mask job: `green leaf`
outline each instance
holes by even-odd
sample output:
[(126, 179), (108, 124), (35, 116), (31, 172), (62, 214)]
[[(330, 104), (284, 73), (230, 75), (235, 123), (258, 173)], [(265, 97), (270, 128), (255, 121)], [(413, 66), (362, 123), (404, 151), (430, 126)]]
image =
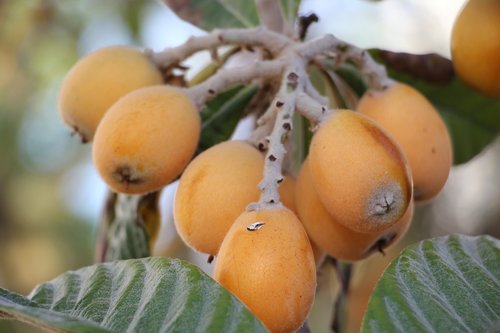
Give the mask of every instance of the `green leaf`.
[(259, 87), (256, 85), (250, 85), (248, 86), (239, 86), (231, 88), (222, 93), (206, 104), (205, 108), (201, 113), (203, 123), (199, 146), (197, 152), (199, 153), (218, 143), (228, 140), (235, 129), (244, 112), (246, 106), (258, 91)]
[(94, 265), (74, 271), (67, 272), (53, 280), (36, 287), (29, 296), (25, 297), (0, 288), (0, 318), (16, 319), (54, 331), (75, 332), (267, 332), (263, 326), (242, 303), (194, 265), (180, 260), (161, 257), (149, 257)]
[(219, 28), (253, 27), (259, 25), (259, 20), (256, 6), (254, 1), (244, 0), (216, 0), (212, 1), (202, 0), (187, 0), (183, 1), (173, 0), (164, 0), (164, 2), (182, 19), (203, 29), (208, 30)]
[[(500, 101), (481, 95), (464, 84), (461, 79), (451, 74), (446, 82), (433, 82), (418, 73), (422, 72), (432, 76), (434, 70), (437, 74), (437, 79), (439, 79), (441, 67), (452, 64), (447, 59), (434, 55), (413, 55), (396, 53), (398, 62), (385, 61), (390, 77), (413, 86), (428, 98), (439, 111), (447, 123), (453, 141), (454, 157), (454, 163), (458, 164), (466, 162), (478, 154), (500, 134)], [(412, 69), (411, 61), (406, 61), (410, 64), (404, 64), (405, 58), (411, 58), (417, 67)], [(372, 54), (379, 58), (380, 50), (370, 50)], [(432, 61), (438, 62), (440, 66), (432, 67)], [(431, 57), (431, 65), (426, 61), (420, 61), (418, 59), (427, 60)], [(396, 71), (395, 66), (401, 69)], [(445, 70), (445, 80), (447, 74)]]
[(379, 281), (373, 293), (363, 320), (362, 332), (498, 332), (499, 326), (494, 326), (500, 319), (500, 241), (488, 236), (473, 237), (458, 235), (453, 235), (422, 241), (409, 247), (393, 260)]

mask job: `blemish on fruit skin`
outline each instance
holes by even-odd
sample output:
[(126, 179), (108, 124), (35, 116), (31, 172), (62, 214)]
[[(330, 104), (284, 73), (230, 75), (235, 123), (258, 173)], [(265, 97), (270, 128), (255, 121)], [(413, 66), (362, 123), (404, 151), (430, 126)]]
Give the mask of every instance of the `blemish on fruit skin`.
[(378, 187), (370, 196), (365, 209), (366, 215), (366, 223), (373, 225), (377, 230), (377, 226), (391, 224), (399, 219), (403, 214), (406, 209), (404, 193), (402, 188), (396, 183), (392, 182)]
[(247, 230), (250, 231), (255, 231), (260, 229), (266, 224), (263, 222), (257, 222), (253, 223), (248, 226), (247, 225)]
[(372, 137), (376, 142), (380, 143), (385, 150), (389, 155), (391, 157), (396, 160), (404, 167), (404, 162), (401, 158), (400, 154), (396, 147), (390, 140), (387, 136), (381, 129), (367, 121), (364, 120), (359, 122), (363, 127)]
[(130, 166), (124, 165), (126, 166), (120, 166), (116, 168), (112, 175), (115, 180), (120, 183), (127, 185), (136, 185), (144, 182), (144, 180), (145, 179), (134, 176), (134, 171)]
[[(375, 125), (367, 121), (361, 121), (360, 123), (363, 127), (372, 137), (375, 141), (381, 144), (381, 145), (388, 154), (399, 166), (401, 170), (407, 170), (407, 165), (404, 160), (403, 156), (397, 148), (397, 147), (383, 131)], [(412, 182), (407, 173), (404, 179), (407, 189), (406, 194), (408, 198), (411, 197), (411, 184)]]

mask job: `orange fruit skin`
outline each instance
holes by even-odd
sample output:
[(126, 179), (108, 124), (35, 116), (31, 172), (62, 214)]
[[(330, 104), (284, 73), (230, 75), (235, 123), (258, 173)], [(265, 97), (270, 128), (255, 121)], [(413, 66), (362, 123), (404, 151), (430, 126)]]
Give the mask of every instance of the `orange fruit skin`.
[[(313, 253), (306, 233), (300, 221), (288, 208), (276, 208), (249, 212), (245, 212), (239, 216), (229, 231), (221, 246), (215, 267), (214, 278), (243, 302), (264, 324), (272, 332), (294, 332), (303, 324), (313, 303), (316, 285), (316, 271)], [(264, 223), (259, 230), (250, 231), (246, 228), (257, 222)]]
[(310, 170), (307, 158), (302, 166), (297, 180), (296, 193), (297, 211), (299, 219), (303, 224), (312, 242), (314, 242), (330, 256), (343, 261), (358, 261), (366, 258), (378, 250), (377, 243), (382, 240), (386, 241), (384, 248), (393, 244), (405, 234), (411, 222), (413, 211), (413, 202), (411, 201), (404, 215), (393, 225), (387, 229), (380, 232), (366, 233), (359, 233), (345, 227), (332, 218), (319, 199), (314, 189)]
[(453, 155), (452, 143), (446, 125), (434, 107), (425, 97), (412, 87), (401, 83), (397, 83), (384, 90), (380, 91), (373, 90), (366, 92), (359, 102), (357, 110), (372, 119), (384, 128), (401, 146), (408, 160), (412, 173), (414, 185), (414, 198), (419, 201), (432, 199), (441, 191), (447, 180), (452, 165)]
[[(114, 190), (121, 193), (136, 194), (152, 192), (160, 189), (175, 179), (180, 173), (193, 156), (199, 140), (201, 125), (200, 117), (196, 107), (189, 97), (178, 88), (166, 86), (154, 86), (139, 89), (128, 94), (115, 103), (104, 116), (96, 131), (93, 147), (93, 156), (94, 164), (103, 180)], [(129, 179), (123, 178), (124, 173), (130, 175)]]
[(452, 60), (456, 73), (469, 85), (476, 90), (486, 95), (493, 97), (500, 98), (500, 2), (497, 0), (470, 0), (463, 7), (456, 20), (452, 31), (451, 44), (451, 50)]
[[(246, 209), (247, 205), (258, 200), (260, 193), (258, 186), (263, 177), (264, 155), (245, 141), (226, 141), (208, 149), (196, 157), (187, 167), (181, 176), (174, 203), (174, 220), (178, 233), (186, 244), (198, 251), (215, 256), (228, 230), (240, 214)], [(294, 179), (288, 175), (281, 184), (279, 190), (284, 204), (291, 209), (295, 209), (294, 196)]]
[(144, 53), (135, 48), (123, 46), (115, 46), (101, 49), (89, 54), (78, 61), (69, 71), (62, 84), (59, 99), (59, 113), (66, 124), (77, 131), (81, 136), (83, 141), (91, 141), (98, 125), (103, 116), (113, 103), (128, 93), (143, 87), (163, 84), (163, 79), (161, 73)]
[(354, 231), (370, 233), (385, 230), (397, 222), (406, 211), (412, 196), (412, 183), (411, 174), (406, 158), (398, 144), (382, 129), (370, 119), (356, 112), (345, 110), (337, 110), (322, 123), (312, 139), (310, 147), (309, 163), (313, 185), (320, 200), (329, 213), (337, 222)]

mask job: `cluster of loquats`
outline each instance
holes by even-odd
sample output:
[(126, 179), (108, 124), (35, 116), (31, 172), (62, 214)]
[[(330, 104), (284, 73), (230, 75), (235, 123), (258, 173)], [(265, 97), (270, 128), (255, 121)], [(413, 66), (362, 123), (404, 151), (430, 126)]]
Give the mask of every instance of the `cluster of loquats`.
[[(174, 204), (174, 220), (179, 235), (187, 245), (216, 259), (214, 278), (240, 299), (273, 332), (294, 332), (304, 323), (314, 300), (317, 269), (326, 255), (345, 261), (360, 260), (395, 243), (409, 229), (415, 202), (432, 199), (444, 187), (452, 162), (452, 147), (446, 126), (430, 102), (413, 88), (390, 80), (364, 51), (339, 41), (332, 36), (303, 43), (263, 30), (239, 30), (215, 31), (207, 36), (192, 39), (183, 46), (157, 55), (126, 47), (113, 47), (100, 50), (80, 60), (69, 73), (63, 84), (59, 105), (62, 118), (85, 142), (91, 141), (95, 166), (105, 182), (114, 192), (141, 195), (160, 190), (180, 176)], [(215, 145), (194, 157), (202, 128), (199, 112), (208, 100), (218, 93), (236, 84), (253, 82), (256, 78), (278, 84), (276, 95), (258, 120), (253, 136), (247, 141), (226, 141)], [(307, 64), (318, 55), (329, 55), (328, 50), (359, 61), (370, 80), (378, 82), (361, 97), (357, 111), (325, 108), (329, 102), (314, 89), (307, 76)], [(218, 71), (211, 77), (191, 87), (175, 87), (164, 82), (165, 71), (196, 51), (232, 44), (262, 45), (273, 58), (243, 67)], [(295, 110), (314, 124), (309, 152), (296, 179), (283, 160), (294, 152), (289, 148)]]

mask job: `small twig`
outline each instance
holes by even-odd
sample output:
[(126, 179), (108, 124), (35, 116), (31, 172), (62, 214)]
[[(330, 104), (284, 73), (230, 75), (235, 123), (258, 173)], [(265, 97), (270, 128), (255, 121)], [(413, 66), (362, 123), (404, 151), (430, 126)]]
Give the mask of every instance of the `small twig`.
[(185, 90), (199, 108), (200, 109), (210, 99), (216, 96), (221, 91), (236, 84), (247, 83), (251, 82), (254, 79), (268, 79), (273, 78), (281, 74), (286, 63), (283, 59), (278, 59), (276, 60), (272, 60), (256, 62), (248, 65), (234, 68), (220, 70), (214, 75), (200, 84)]
[(299, 112), (311, 121), (315, 125), (320, 123), (324, 116), (328, 115), (328, 105), (319, 103), (319, 102), (312, 98), (304, 92), (300, 92), (297, 97), (296, 104), (297, 111)]
[(258, 118), (256, 122), (257, 126), (253, 132), (248, 140), (249, 142), (261, 151), (266, 151), (268, 148), (269, 141), (268, 137), (272, 131), (275, 122), (277, 110), (272, 102), (270, 105), (261, 117)]
[(366, 50), (360, 48), (336, 38), (330, 34), (325, 35), (325, 36), (314, 39), (299, 46), (298, 49), (302, 57), (308, 60), (319, 54), (330, 52), (332, 53), (332, 57), (336, 58), (336, 63), (340, 64), (350, 59), (358, 67), (362, 74), (367, 76), (369, 84), (372, 88), (382, 88), (392, 83), (392, 80), (388, 77), (385, 66), (378, 63), (374, 60)]
[(332, 258), (332, 262), (335, 267), (341, 286), (334, 305), (334, 312), (331, 326), (332, 332), (341, 333), (345, 330), (345, 326), (347, 313), (347, 307), (348, 297), (353, 267), (351, 263), (343, 263), (336, 260)]
[(183, 44), (177, 47), (172, 48), (168, 48), (160, 52), (155, 53), (148, 51), (152, 60), (160, 67), (167, 68), (180, 62), (197, 52), (205, 50), (212, 50), (220, 46), (227, 45), (236, 45), (260, 46), (266, 49), (273, 55), (277, 55), (288, 45), (292, 42), (287, 37), (264, 28), (260, 27), (252, 29), (233, 29), (215, 30), (208, 34), (203, 36), (195, 36), (191, 37)]

